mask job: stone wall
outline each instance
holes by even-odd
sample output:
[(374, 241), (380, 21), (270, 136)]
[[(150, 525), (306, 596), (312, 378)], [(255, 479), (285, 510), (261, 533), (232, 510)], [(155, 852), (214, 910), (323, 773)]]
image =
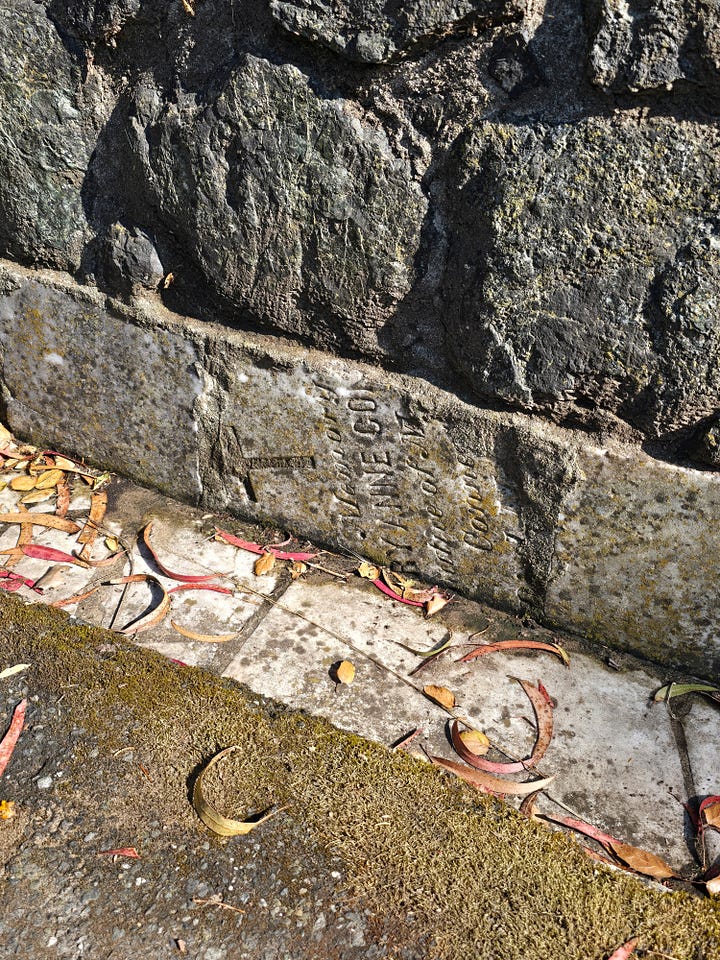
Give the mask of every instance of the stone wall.
[[(654, 654), (658, 629), (669, 632), (669, 650), (689, 638), (699, 651), (715, 644), (704, 612), (718, 588), (695, 569), (713, 549), (708, 530), (718, 519), (715, 469), (720, 466), (720, 4), (717, 0), (382, 0), (0, 0), (0, 336), (1, 414), (20, 432), (54, 441), (190, 499), (292, 525), (295, 530), (436, 577), (475, 595)], [(670, 529), (695, 540), (672, 557)]]

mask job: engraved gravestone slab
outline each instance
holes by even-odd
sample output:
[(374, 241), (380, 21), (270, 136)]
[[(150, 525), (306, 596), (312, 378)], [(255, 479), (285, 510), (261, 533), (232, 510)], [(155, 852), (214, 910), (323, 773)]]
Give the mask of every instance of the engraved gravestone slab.
[[(201, 458), (206, 503), (257, 519), (272, 519), (320, 541), (342, 547), (516, 608), (536, 604), (547, 558), (535, 549), (544, 536), (550, 545), (554, 520), (552, 507), (542, 521), (529, 493), (533, 480), (523, 475), (524, 440), (512, 419), (455, 404), (442, 411), (431, 400), (432, 388), (419, 389), (405, 378), (394, 378), (394, 390), (379, 371), (325, 357), (321, 371), (308, 353), (258, 362), (238, 351), (210, 364), (204, 404), (206, 432)], [(533, 546), (528, 545), (528, 522), (535, 521)], [(558, 443), (552, 461), (568, 460)], [(499, 462), (498, 451), (506, 451), (506, 462)]]

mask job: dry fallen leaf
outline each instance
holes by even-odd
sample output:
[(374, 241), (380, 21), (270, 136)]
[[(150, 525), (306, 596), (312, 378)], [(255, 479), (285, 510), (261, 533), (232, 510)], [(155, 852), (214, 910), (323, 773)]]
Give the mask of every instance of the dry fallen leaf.
[(381, 575), (386, 584), (399, 595), (403, 596), (404, 592), (413, 588), (415, 581), (398, 574), (387, 568), (381, 568)]
[(717, 876), (711, 879), (706, 881), (706, 889), (709, 895), (715, 897), (720, 896), (720, 873)]
[(58, 469), (49, 469), (40, 474), (36, 479), (35, 488), (38, 489), (44, 489), (53, 488), (63, 481), (65, 475), (63, 471)]
[(306, 564), (301, 562), (296, 561), (292, 563), (290, 570), (292, 579), (295, 580), (299, 579), (305, 572), (306, 574), (308, 568)]
[(57, 488), (56, 515), (61, 518), (65, 518), (69, 509), (71, 500), (71, 492), (69, 483), (65, 479)]
[(237, 636), (237, 630), (233, 633), (224, 635), (210, 635), (197, 633), (182, 626), (171, 619), (171, 624), (172, 628), (182, 635), (194, 641), (209, 643), (218, 643), (227, 642), (233, 639)]
[(11, 819), (16, 815), (15, 804), (13, 801), (4, 801), (0, 801), (0, 820), (6, 821)]
[(423, 687), (423, 693), (431, 700), (435, 702), (447, 710), (452, 710), (456, 704), (456, 700), (454, 694), (448, 689), (444, 687), (429, 684)]
[(440, 593), (434, 593), (425, 604), (425, 613), (426, 617), (429, 617), (436, 613), (444, 607), (449, 602), (447, 598)]
[(359, 576), (373, 581), (378, 579), (381, 573), (380, 568), (366, 561), (362, 561), (360, 565), (357, 569), (357, 572)]
[(490, 745), (490, 741), (484, 733), (473, 729), (460, 732), (459, 737), (466, 749), (472, 754), (476, 756), (481, 756), (487, 753)]
[(116, 553), (119, 549), (120, 544), (118, 539), (114, 536), (106, 536), (104, 540), (105, 545), (111, 553)]
[(227, 818), (218, 813), (205, 797), (203, 790), (203, 780), (208, 771), (219, 761), (230, 753), (238, 749), (238, 746), (231, 746), (221, 751), (210, 760), (198, 775), (193, 788), (193, 806), (203, 823), (218, 835), (230, 837), (248, 834), (259, 825), (286, 808), (285, 806), (276, 809), (253, 821), (240, 821)]
[(35, 488), (36, 484), (36, 477), (23, 474), (12, 479), (9, 484), (10, 488), (15, 491), (29, 491)]
[(135, 847), (124, 847), (122, 848), (117, 848), (101, 851), (98, 852), (97, 856), (111, 856), (116, 857), (121, 856), (128, 857), (132, 859), (140, 859), (140, 855)]
[(161, 561), (150, 539), (150, 535), (154, 521), (152, 518), (145, 526), (142, 531), (143, 542), (152, 556), (154, 562), (163, 575), (171, 579), (180, 581), (184, 583), (195, 584), (203, 583), (209, 580), (216, 579), (222, 575), (218, 574), (203, 574), (199, 575), (189, 574), (180, 574), (172, 571)]
[(675, 872), (664, 860), (652, 853), (619, 841), (607, 844), (608, 849), (627, 865), (637, 872), (658, 880), (666, 879), (677, 876)]
[(485, 792), (503, 795), (507, 794), (521, 796), (544, 789), (554, 780), (554, 776), (534, 781), (518, 782), (503, 779), (473, 768), (435, 756), (431, 756), (431, 761), (437, 765), (455, 774), (480, 790)]
[(0, 513), (0, 523), (13, 524), (32, 524), (32, 526), (41, 526), (59, 530), (70, 534), (77, 533), (80, 528), (76, 523), (71, 520), (59, 517), (53, 514), (42, 514), (25, 511), (25, 513)]
[(355, 666), (349, 661), (341, 661), (336, 668), (334, 672), (338, 683), (343, 683), (347, 685), (352, 684), (356, 674)]
[(608, 960), (628, 960), (629, 956), (634, 952), (638, 942), (638, 938), (633, 938), (617, 948), (608, 958)]
[[(138, 619), (129, 624), (118, 632), (128, 635), (132, 635), (150, 629), (160, 623), (165, 617), (170, 609), (171, 599), (161, 583), (155, 576), (143, 574), (134, 574), (123, 577), (110, 579), (96, 586), (85, 594), (63, 601), (63, 605), (75, 600), (83, 599), (100, 586), (117, 585), (123, 585), (127, 583), (147, 583), (151, 588), (155, 586), (161, 593), (161, 598), (157, 605)], [(56, 601), (54, 605), (60, 606), (61, 602)]]
[(276, 560), (274, 553), (266, 552), (255, 561), (253, 569), (256, 576), (261, 576), (270, 572), (274, 567)]
[(0, 743), (0, 775), (2, 775), (11, 757), (24, 725), (25, 715), (27, 704), (27, 699), (24, 699), (17, 704), (14, 710), (12, 720), (9, 728), (3, 739)]
[(530, 700), (535, 714), (538, 731), (536, 741), (530, 756), (526, 760), (514, 761), (491, 761), (482, 756), (474, 755), (468, 751), (460, 734), (457, 721), (451, 726), (451, 741), (457, 753), (465, 762), (478, 769), (490, 773), (508, 774), (521, 772), (537, 764), (543, 757), (552, 738), (553, 730), (553, 711), (551, 699), (540, 682), (537, 688), (527, 681), (519, 680), (524, 691)]
[(4, 679), (23, 671), (28, 668), (30, 664), (21, 663), (8, 667), (0, 671), (0, 679)]
[(459, 662), (467, 662), (477, 657), (493, 652), (511, 649), (535, 649), (544, 650), (553, 654), (560, 658), (565, 665), (569, 667), (570, 661), (564, 649), (557, 644), (530, 640), (507, 640), (480, 645), (461, 658)]
[(21, 499), (21, 504), (32, 504), (42, 502), (49, 499), (55, 495), (55, 488), (51, 489), (38, 489), (32, 490), (24, 495)]
[(60, 455), (56, 455), (54, 459), (55, 468), (64, 471), (77, 471), (77, 463), (70, 459)]
[(702, 823), (704, 827), (714, 828), (720, 832), (720, 796), (712, 796), (705, 799), (700, 806), (700, 811)]

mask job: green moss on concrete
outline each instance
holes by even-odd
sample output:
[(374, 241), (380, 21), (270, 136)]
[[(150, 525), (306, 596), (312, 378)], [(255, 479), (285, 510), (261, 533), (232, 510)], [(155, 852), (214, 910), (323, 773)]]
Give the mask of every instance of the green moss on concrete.
[[(283, 815), (299, 820), (319, 844), (343, 858), (353, 892), (388, 917), (414, 913), (413, 937), (433, 943), (428, 955), (446, 958), (498, 958), (561, 957), (565, 960), (599, 960), (632, 935), (639, 937), (641, 946), (683, 960), (720, 958), (720, 904), (677, 893), (663, 893), (591, 863), (567, 837), (526, 821), (501, 802), (480, 795), (413, 758), (341, 732), (325, 722), (266, 703), (233, 684), (193, 669), (178, 667), (101, 630), (78, 627), (47, 607), (25, 607), (13, 598), (0, 598), (0, 656), (4, 662), (31, 662), (30, 688), (63, 697), (75, 723), (99, 739), (101, 750), (111, 752), (131, 745), (154, 768), (153, 789), (168, 821), (205, 834), (188, 803), (188, 785), (197, 766), (222, 747), (236, 743), (242, 747), (207, 785), (223, 811), (239, 817), (280, 801), (290, 805)], [(234, 852), (247, 841), (237, 839)]]

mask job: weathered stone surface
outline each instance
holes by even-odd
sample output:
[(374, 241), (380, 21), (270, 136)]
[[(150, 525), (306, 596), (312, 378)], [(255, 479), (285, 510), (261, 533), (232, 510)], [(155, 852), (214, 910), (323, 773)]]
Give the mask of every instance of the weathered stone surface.
[(50, 0), (47, 10), (53, 19), (62, 24), (63, 28), (84, 39), (110, 41), (120, 31), (127, 21), (138, 15), (143, 5), (142, 0)]
[(493, 19), (518, 9), (518, 5), (512, 0), (418, 0), (388, 3), (383, 0), (343, 0), (339, 3), (328, 0), (270, 0), (270, 8), (277, 21), (290, 32), (315, 40), (353, 60), (369, 63), (385, 62), (414, 42), (442, 34), (450, 30), (457, 22), (474, 15)]
[(67, 49), (45, 14), (43, 6), (31, 0), (0, 0), (0, 254), (26, 262), (73, 270), (78, 264), (83, 244), (90, 234), (83, 210), (82, 184), (105, 108), (96, 84), (87, 92), (82, 90), (80, 64)]
[(164, 276), (164, 269), (152, 240), (145, 232), (136, 227), (128, 229), (122, 223), (115, 223), (110, 228), (105, 239), (102, 261), (100, 271), (102, 276), (112, 289), (133, 293), (138, 287), (154, 290)]
[(194, 501), (198, 497), (197, 446), (193, 408), (200, 389), (196, 349), (190, 341), (169, 331), (144, 327), (108, 309), (103, 298), (75, 285), (56, 284), (40, 275), (25, 275), (0, 270), (0, 360), (2, 405), (18, 433), (50, 446), (60, 446), (132, 476), (137, 480)]
[(351, 103), (319, 98), (299, 70), (246, 56), (209, 105), (200, 105), (195, 97), (179, 97), (177, 104), (164, 105), (158, 91), (148, 87), (137, 93), (134, 126), (138, 176), (147, 181), (151, 202), (157, 207), (162, 223), (173, 232), (223, 300), (251, 312), (260, 322), (331, 345), (377, 353), (377, 331), (414, 284), (414, 262), (427, 202), (400, 159), (394, 156), (384, 135), (364, 124)]
[(410, 380), (389, 381), (366, 366), (324, 362), (312, 355), (276, 359), (248, 356), (242, 342), (233, 338), (208, 350), (207, 381), (202, 401), (201, 459), (204, 496), (209, 505), (261, 520), (272, 516), (293, 528), (300, 522), (306, 535), (460, 587), (516, 609), (536, 605), (546, 579), (560, 490), (572, 480), (572, 454), (560, 438), (530, 428), (520, 419), (478, 412), (435, 391), (419, 390)]
[(714, 624), (720, 569), (713, 538), (720, 516), (720, 475), (656, 461), (629, 445), (590, 446), (585, 438), (520, 413), (480, 410), (420, 381), (254, 335), (174, 316), (161, 309), (123, 308), (56, 275), (4, 267), (0, 285), (0, 375), (5, 417), (12, 429), (39, 442), (63, 446), (179, 497), (266, 523), (280, 524), (297, 534), (380, 561), (479, 598), (707, 676), (720, 669), (720, 646)]
[(457, 369), (480, 395), (526, 406), (562, 409), (564, 402), (613, 412), (654, 436), (673, 431), (713, 412), (720, 400), (720, 372), (718, 367), (720, 294), (720, 204), (720, 138), (715, 128), (657, 118), (641, 127), (627, 119), (595, 119), (554, 127), (484, 124), (466, 136), (456, 155), (458, 186), (447, 277), (448, 347)]
[(638, 92), (670, 87), (678, 81), (709, 85), (720, 90), (720, 6), (716, 0), (632, 0), (624, 4), (610, 0), (589, 0), (590, 19), (597, 23), (589, 59), (591, 78), (597, 85), (615, 92)]
[(716, 617), (720, 579), (720, 560), (715, 533), (720, 515), (720, 475), (677, 467), (650, 459), (630, 448), (599, 448), (588, 446), (580, 455), (581, 482), (566, 494), (557, 531), (556, 548), (545, 613), (548, 619), (647, 656), (707, 676), (718, 676), (720, 655)]

